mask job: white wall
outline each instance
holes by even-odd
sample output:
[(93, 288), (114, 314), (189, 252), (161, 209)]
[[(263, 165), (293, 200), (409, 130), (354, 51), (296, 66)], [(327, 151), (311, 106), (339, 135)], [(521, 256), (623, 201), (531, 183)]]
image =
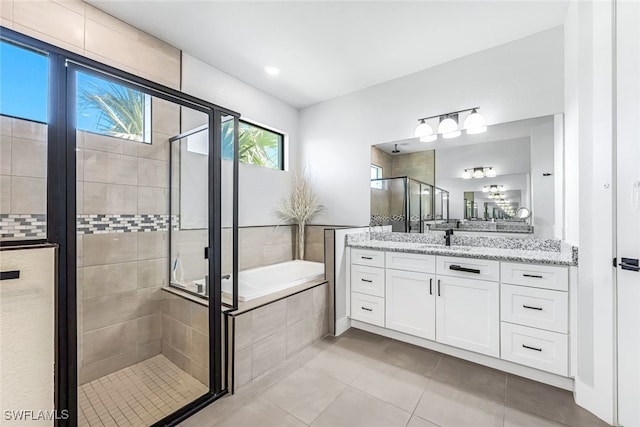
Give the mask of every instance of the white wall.
[(297, 109), (183, 52), (182, 61), (182, 91), (241, 113), (243, 118), (287, 133), (288, 137), (287, 145), (288, 155), (285, 163), (289, 165), (288, 171), (279, 171), (254, 165), (240, 164), (239, 203), (239, 226), (277, 224), (278, 220), (273, 215), (275, 205), (280, 198), (288, 193), (290, 189), (292, 172), (298, 163), (298, 113)]
[[(555, 200), (554, 193), (555, 189), (554, 182), (555, 177), (554, 162), (554, 139), (555, 135), (554, 122), (535, 127), (531, 130), (531, 184), (532, 202), (531, 209), (536, 238), (555, 238)], [(543, 176), (548, 173), (550, 176)]]
[(566, 71), (565, 114), (566, 232), (567, 240), (579, 246), (578, 311), (578, 364), (575, 395), (577, 402), (609, 423), (614, 422), (614, 291), (612, 262), (613, 250), (612, 139), (612, 4), (611, 0), (585, 1), (571, 1), (565, 23), (565, 51)]
[(479, 105), (489, 125), (563, 112), (563, 29), (559, 27), (532, 36), (472, 55), (301, 110), (300, 117), (301, 164), (308, 164), (313, 170), (315, 177), (314, 187), (327, 208), (325, 223), (362, 225), (368, 223), (370, 202), (369, 175), (370, 145), (412, 137), (417, 118)]

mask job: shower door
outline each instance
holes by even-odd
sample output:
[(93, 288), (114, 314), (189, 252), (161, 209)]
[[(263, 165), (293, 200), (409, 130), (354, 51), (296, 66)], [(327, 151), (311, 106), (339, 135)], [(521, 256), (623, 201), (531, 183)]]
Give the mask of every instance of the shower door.
[[(222, 204), (233, 212), (233, 198), (223, 202), (221, 149), (223, 113), (206, 105), (200, 105), (157, 87), (151, 88), (68, 61), (67, 66), (67, 143), (75, 149), (76, 179), (68, 194), (75, 194), (76, 258), (68, 265), (76, 274), (78, 425), (151, 425), (173, 419), (186, 410), (194, 410), (225, 391), (221, 287), (222, 265)], [(193, 127), (201, 127), (201, 132), (188, 140), (179, 136)], [(170, 161), (181, 155), (190, 155), (188, 168)], [(202, 299), (192, 299), (189, 290), (201, 291)], [(185, 144), (172, 145), (176, 137)], [(180, 185), (185, 178), (191, 180), (187, 186)], [(226, 182), (234, 195), (233, 182)], [(238, 117), (230, 116), (233, 124)]]

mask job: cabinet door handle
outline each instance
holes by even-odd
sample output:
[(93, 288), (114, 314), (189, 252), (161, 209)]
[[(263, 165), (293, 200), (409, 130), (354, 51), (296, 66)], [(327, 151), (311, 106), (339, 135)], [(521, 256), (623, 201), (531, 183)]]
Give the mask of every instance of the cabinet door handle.
[(372, 260), (372, 257), (369, 257), (361, 256), (361, 259), (368, 260)]
[(450, 265), (448, 269), (458, 271), (472, 273), (476, 274), (480, 274), (482, 270), (463, 267), (459, 265)]
[(361, 278), (362, 283), (363, 282), (371, 283), (374, 281), (367, 279)]
[(20, 270), (14, 270), (10, 271), (4, 271), (0, 272), (0, 280), (6, 280), (19, 279), (20, 277)]
[(542, 279), (544, 277), (541, 275), (536, 275), (523, 273), (523, 277), (534, 278)]
[(523, 304), (522, 307), (528, 309), (542, 311), (543, 309), (542, 307), (528, 306), (530, 305)]
[(522, 343), (522, 347), (528, 349), (540, 352), (542, 352), (542, 349), (540, 348), (530, 346), (523, 344)]
[(441, 281), (440, 278), (437, 282), (437, 292), (438, 296), (441, 296), (441, 288), (440, 283), (441, 285)]
[(373, 310), (370, 308), (362, 306), (361, 309), (367, 311), (371, 312)]
[(432, 288), (433, 280), (434, 279), (430, 278), (429, 285), (429, 294), (432, 295), (433, 295)]

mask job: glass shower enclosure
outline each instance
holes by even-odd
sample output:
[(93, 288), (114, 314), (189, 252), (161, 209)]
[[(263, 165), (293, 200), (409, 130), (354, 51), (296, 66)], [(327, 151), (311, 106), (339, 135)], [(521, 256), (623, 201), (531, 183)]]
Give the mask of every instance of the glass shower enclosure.
[(434, 220), (434, 186), (405, 176), (400, 177), (371, 179), (371, 215), (370, 222), (371, 226), (391, 226), (393, 232), (424, 233), (426, 229), (426, 222)]

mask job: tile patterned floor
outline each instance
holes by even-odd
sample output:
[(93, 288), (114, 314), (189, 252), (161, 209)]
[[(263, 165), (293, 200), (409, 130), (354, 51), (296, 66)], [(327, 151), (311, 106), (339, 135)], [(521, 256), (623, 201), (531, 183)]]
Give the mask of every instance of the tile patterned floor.
[(148, 426), (204, 394), (209, 389), (161, 355), (156, 356), (78, 387), (79, 413), (79, 426)]
[(232, 396), (226, 396), (184, 422), (183, 427), (323, 426), (482, 427), (599, 427), (607, 425), (575, 404), (571, 393), (475, 364), (355, 329), (351, 329), (339, 338), (327, 338), (318, 342), (278, 368), (244, 387)]

